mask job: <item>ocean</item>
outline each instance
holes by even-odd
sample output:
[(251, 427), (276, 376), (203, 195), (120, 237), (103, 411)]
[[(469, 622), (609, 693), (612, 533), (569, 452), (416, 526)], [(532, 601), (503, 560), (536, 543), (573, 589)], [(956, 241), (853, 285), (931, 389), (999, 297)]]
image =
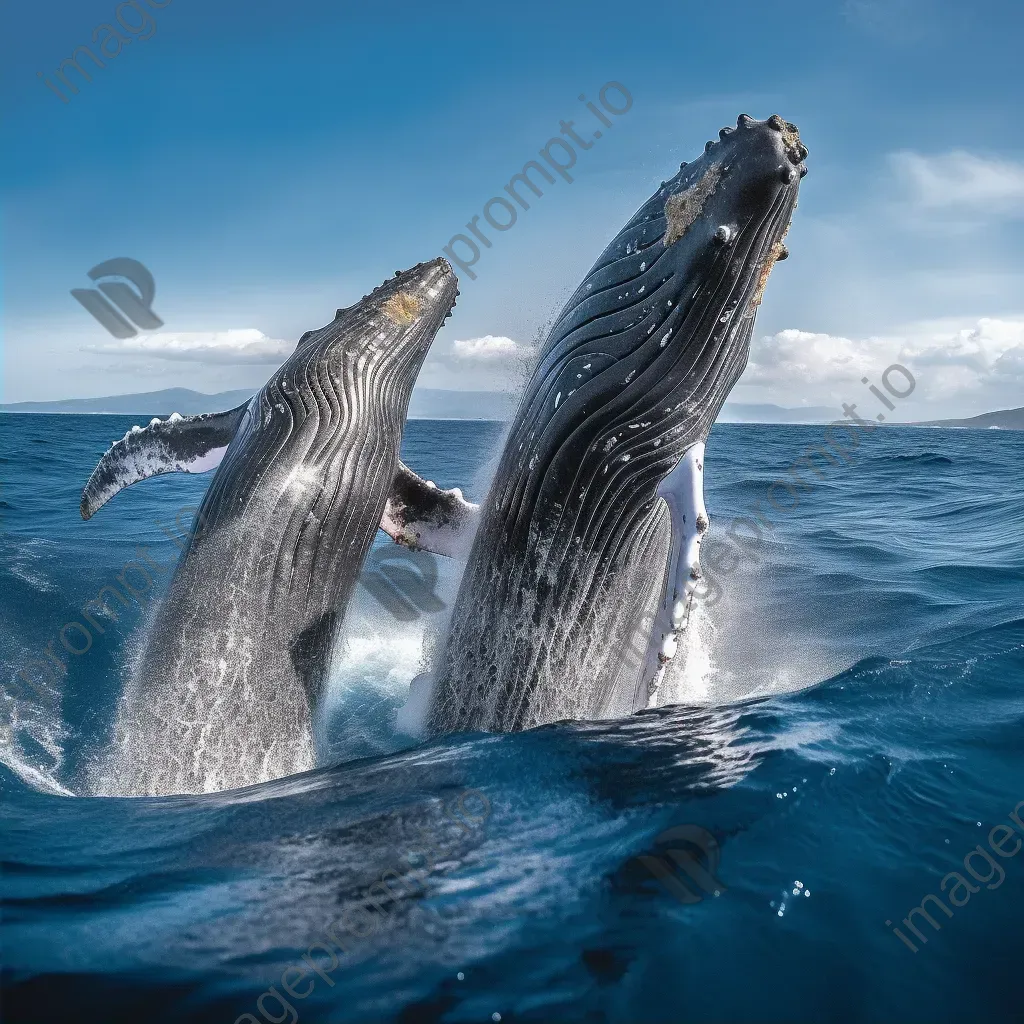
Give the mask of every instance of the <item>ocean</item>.
[[(565, 722), (514, 735), (460, 735), (419, 743), (395, 727), (410, 681), (427, 663), (458, 582), (456, 564), (422, 566), (420, 590), (397, 587), (385, 551), (372, 557), (351, 608), (316, 736), (319, 768), (301, 775), (198, 796), (120, 799), (104, 766), (127, 667), (170, 571), (131, 575), (140, 551), (167, 567), (210, 477), (171, 475), (130, 487), (85, 524), (77, 512), (81, 489), (101, 453), (133, 424), (133, 417), (0, 415), (0, 664), (5, 710), (0, 726), (0, 786), (4, 800), (2, 894), (3, 1020), (13, 1022), (339, 1022), (972, 1021), (1020, 1018), (1024, 834), (1024, 432), (886, 427), (864, 436), (846, 463), (822, 465), (774, 508), (764, 498), (824, 428), (719, 424), (708, 439), (706, 485), (713, 538), (760, 508), (764, 535), (705, 565), (709, 588), (656, 708), (619, 721)], [(410, 421), (402, 457), (423, 476), (481, 498), (503, 429), (487, 422)], [(83, 624), (82, 606), (119, 578), (136, 596), (129, 607)]]

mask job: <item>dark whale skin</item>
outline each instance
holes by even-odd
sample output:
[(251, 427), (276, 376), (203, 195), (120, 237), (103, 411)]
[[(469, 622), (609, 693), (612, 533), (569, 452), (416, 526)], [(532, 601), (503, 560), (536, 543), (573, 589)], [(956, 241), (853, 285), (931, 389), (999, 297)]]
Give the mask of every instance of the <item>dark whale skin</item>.
[(460, 587), (425, 713), (428, 734), (467, 730), (514, 731), (565, 718), (601, 717), (626, 700), (628, 712), (643, 704), (640, 696), (613, 693), (620, 676), (623, 644), (636, 634), (642, 611), (665, 574), (666, 515), (655, 490), (689, 448), (705, 439), (724, 401), (745, 367), (756, 309), (774, 262), (788, 255), (782, 243), (790, 224), (807, 153), (794, 126), (775, 116), (762, 123), (745, 116), (653, 195), (612, 241), (570, 298), (546, 340), (507, 439)]

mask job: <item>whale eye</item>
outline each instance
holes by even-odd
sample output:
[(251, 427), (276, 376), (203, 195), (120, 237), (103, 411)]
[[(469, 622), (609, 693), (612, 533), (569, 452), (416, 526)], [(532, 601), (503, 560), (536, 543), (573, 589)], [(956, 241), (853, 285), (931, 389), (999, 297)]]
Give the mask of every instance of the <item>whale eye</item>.
[(728, 244), (733, 240), (734, 234), (733, 230), (730, 226), (722, 224), (718, 227), (714, 236), (716, 240), (724, 244)]

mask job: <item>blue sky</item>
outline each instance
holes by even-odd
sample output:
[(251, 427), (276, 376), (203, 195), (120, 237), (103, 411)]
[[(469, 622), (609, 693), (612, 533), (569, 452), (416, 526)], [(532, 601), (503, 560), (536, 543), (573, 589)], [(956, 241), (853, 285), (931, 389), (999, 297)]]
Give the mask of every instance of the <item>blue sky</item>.
[[(317, 327), (396, 270), (433, 256), (571, 119), (580, 131), (600, 127), (581, 101), (612, 79), (626, 85), (634, 102), (578, 160), (571, 185), (559, 179), (481, 257), (420, 378), (425, 387), (514, 387), (532, 346), (608, 239), (651, 191), (743, 111), (762, 118), (776, 111), (799, 125), (811, 155), (785, 263), (776, 269), (759, 316), (750, 366), (733, 399), (794, 405), (853, 401), (893, 361), (911, 365), (920, 387), (901, 407), (903, 418), (960, 414), (1024, 403), (1024, 133), (1020, 131), (1022, 7), (1008, 0), (967, 5), (935, 0), (794, 0), (786, 5), (570, 2), (361, 4), (170, 0), (159, 10), (137, 0), (156, 30), (129, 4), (92, 0), (8, 3), (0, 9), (5, 103), (0, 178), (3, 200), (3, 401), (92, 396), (184, 386), (207, 392), (260, 385), (302, 331)], [(123, 342), (113, 339), (69, 294), (89, 285), (88, 269), (118, 255), (138, 259), (154, 273), (160, 331)], [(99, 28), (118, 12), (139, 34), (63, 104), (36, 75), (49, 75)]]

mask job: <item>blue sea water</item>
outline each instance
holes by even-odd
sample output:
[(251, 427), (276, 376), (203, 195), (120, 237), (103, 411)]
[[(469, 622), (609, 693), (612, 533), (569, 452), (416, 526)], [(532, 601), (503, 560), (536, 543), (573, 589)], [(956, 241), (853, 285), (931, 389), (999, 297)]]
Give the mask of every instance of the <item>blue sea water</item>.
[[(717, 596), (697, 608), (686, 652), (660, 707), (620, 721), (562, 723), (515, 735), (460, 735), (421, 744), (395, 730), (395, 716), (443, 621), (458, 567), (441, 566), (436, 601), (409, 615), (360, 586), (317, 737), (322, 768), (235, 792), (147, 799), (107, 798), (98, 771), (144, 608), (128, 609), (77, 657), (54, 645), (63, 626), (144, 547), (161, 565), (174, 561), (175, 516), (202, 496), (208, 477), (160, 477), (122, 493), (87, 524), (78, 517), (79, 490), (104, 448), (131, 425), (130, 417), (0, 416), (3, 535), (0, 539), (0, 675), (5, 687), (0, 776), (4, 804), (2, 898), (3, 1020), (15, 1022), (336, 1022), (971, 1021), (1020, 1019), (1024, 854), (1013, 851), (1011, 812), (1024, 801), (1024, 433), (885, 428), (863, 437), (847, 464), (823, 466), (787, 512), (768, 506), (765, 492), (822, 433), (819, 427), (717, 425), (707, 447), (707, 500), (715, 536), (756, 506), (769, 521), (762, 541), (705, 568)], [(497, 424), (415, 421), (408, 425), (403, 457), (437, 482), (480, 497), (501, 431)], [(639, 857), (675, 867), (662, 833), (683, 824), (702, 839), (680, 857), (682, 890), (662, 884)], [(39, 695), (27, 691), (15, 674), (51, 647), (68, 664)], [(901, 922), (926, 896), (937, 930), (919, 913), (910, 918), (926, 942)]]

